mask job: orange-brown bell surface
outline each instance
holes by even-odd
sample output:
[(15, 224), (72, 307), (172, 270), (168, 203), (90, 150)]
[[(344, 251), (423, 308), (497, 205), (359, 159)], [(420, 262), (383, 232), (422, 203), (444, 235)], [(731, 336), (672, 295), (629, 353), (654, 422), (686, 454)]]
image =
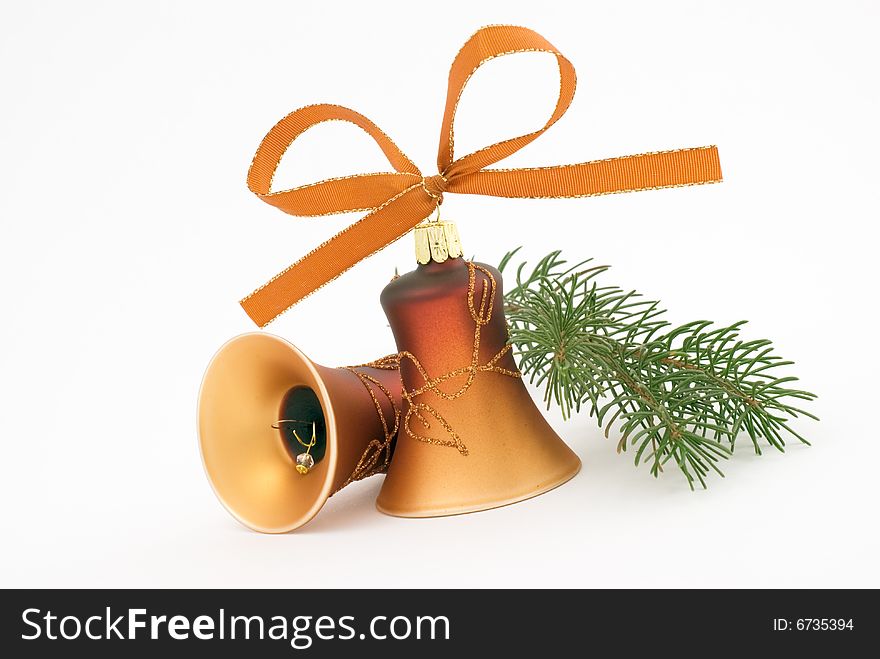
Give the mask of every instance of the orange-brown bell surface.
[[(199, 399), (199, 425), (200, 445), (205, 469), (215, 493), (230, 513), (245, 525), (261, 532), (278, 533), (298, 528), (313, 518), (331, 495), (350, 478), (371, 441), (383, 439), (383, 429), (373, 399), (358, 376), (348, 370), (318, 366), (284, 339), (269, 334), (253, 333), (236, 337), (223, 346), (214, 357), (205, 374)], [(327, 452), (308, 474), (299, 474), (295, 467), (295, 457), (288, 448), (279, 431), (271, 426), (278, 420), (281, 402), (289, 389), (303, 386), (312, 389), (320, 402), (327, 429)], [(400, 384), (398, 371), (360, 367), (360, 371), (380, 381), (392, 395), (399, 408)], [(374, 391), (388, 421), (394, 420), (392, 405), (380, 391)]]
[[(467, 392), (452, 401), (429, 389), (413, 400), (428, 405), (439, 414), (421, 414), (431, 426), (427, 429), (416, 415), (409, 418), (408, 427), (400, 430), (395, 454), (376, 504), (385, 513), (401, 516), (435, 516), (476, 511), (516, 502), (545, 492), (572, 478), (580, 469), (580, 461), (551, 428), (533, 402), (521, 378), (488, 369), (475, 374)], [(492, 278), (497, 283), (489, 322), (482, 327), (477, 363), (485, 366), (507, 345), (508, 333), (503, 311), (502, 278), (496, 269), (480, 264), (471, 272), (465, 260), (456, 258), (440, 263), (432, 262), (392, 281), (382, 293), (381, 300), (400, 351), (412, 352), (431, 379), (472, 364), (476, 324), (469, 307), (469, 282), (473, 281), (473, 305), (478, 311), (482, 294), (490, 295)], [(424, 386), (425, 378), (412, 359), (401, 358), (401, 372), (405, 390), (411, 391)], [(454, 394), (467, 383), (469, 375), (464, 373), (437, 385), (446, 394)], [(495, 364), (502, 369), (516, 373), (517, 368), (509, 350)], [(459, 437), (459, 447), (423, 441), (428, 438), (449, 442), (453, 432)]]

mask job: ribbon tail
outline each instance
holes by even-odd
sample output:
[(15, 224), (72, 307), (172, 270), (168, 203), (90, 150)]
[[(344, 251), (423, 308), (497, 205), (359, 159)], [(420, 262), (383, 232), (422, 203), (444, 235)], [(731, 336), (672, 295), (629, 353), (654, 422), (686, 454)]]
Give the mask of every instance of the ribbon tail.
[(462, 175), (453, 180), (449, 188), (450, 192), (514, 198), (559, 198), (582, 197), (654, 189), (716, 183), (723, 180), (717, 146), (708, 146), (619, 157), (576, 164), (544, 167), (509, 169), (488, 169)]
[(287, 309), (336, 278), (359, 262), (400, 238), (433, 212), (437, 202), (425, 194), (423, 186), (419, 183), (407, 188), (361, 219), (333, 237), (276, 276), (266, 284), (239, 302), (249, 317), (260, 327), (264, 327)]

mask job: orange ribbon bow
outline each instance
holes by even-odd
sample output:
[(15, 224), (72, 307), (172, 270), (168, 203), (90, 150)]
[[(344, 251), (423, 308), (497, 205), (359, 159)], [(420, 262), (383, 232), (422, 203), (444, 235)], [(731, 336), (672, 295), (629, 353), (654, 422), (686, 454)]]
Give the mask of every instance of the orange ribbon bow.
[[(516, 152), (540, 136), (566, 112), (575, 94), (576, 78), (574, 67), (553, 45), (531, 29), (512, 26), (487, 26), (476, 32), (459, 51), (451, 67), (437, 163), (440, 174), (427, 176), (368, 118), (346, 107), (325, 104), (303, 107), (286, 116), (271, 129), (258, 148), (248, 174), (248, 188), (266, 202), (290, 214), (300, 216), (317, 216), (356, 211), (370, 211), (363, 218), (328, 240), (240, 302), (255, 324), (263, 327), (293, 305), (367, 257), (403, 236), (435, 210), (446, 192), (520, 198), (552, 198), (575, 197), (721, 182), (721, 172), (717, 149), (713, 146), (636, 155), (576, 164), (516, 169), (484, 169)], [(539, 130), (497, 143), (455, 160), (453, 156), (453, 121), (466, 82), (483, 63), (496, 57), (523, 52), (547, 52), (556, 56), (560, 73), (560, 93), (550, 120)], [(395, 170), (330, 179), (278, 192), (271, 192), (272, 179), (285, 151), (299, 135), (317, 124), (332, 120), (348, 121), (360, 127), (375, 140)]]

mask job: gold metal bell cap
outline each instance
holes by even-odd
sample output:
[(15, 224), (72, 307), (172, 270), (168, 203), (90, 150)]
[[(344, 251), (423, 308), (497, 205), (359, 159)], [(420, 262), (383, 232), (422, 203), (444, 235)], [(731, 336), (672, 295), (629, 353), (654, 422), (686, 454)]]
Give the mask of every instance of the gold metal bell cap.
[[(349, 368), (330, 368), (315, 364), (291, 343), (268, 333), (248, 333), (231, 339), (213, 356), (204, 376), (198, 400), (198, 429), (202, 459), (208, 479), (221, 503), (240, 523), (263, 533), (283, 533), (297, 528), (312, 520), (332, 494), (354, 480), (385, 471), (393, 446), (400, 406), (400, 379), (395, 363)], [(302, 421), (323, 423), (323, 454), (320, 460), (306, 460), (307, 474), (277, 422), (284, 418), (283, 405), (293, 391), (311, 392), (315, 419)], [(303, 427), (304, 433), (312, 433), (315, 425)]]

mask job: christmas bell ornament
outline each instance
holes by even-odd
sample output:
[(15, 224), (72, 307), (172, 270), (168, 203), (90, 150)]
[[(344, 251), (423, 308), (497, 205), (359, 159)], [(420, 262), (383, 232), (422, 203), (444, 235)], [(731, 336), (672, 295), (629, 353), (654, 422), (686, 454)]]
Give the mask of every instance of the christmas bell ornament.
[[(306, 105), (280, 119), (263, 138), (248, 171), (247, 186), (258, 198), (290, 215), (314, 217), (361, 211), (366, 215), (319, 245), (240, 301), (245, 313), (261, 328), (366, 258), (410, 232), (438, 209), (446, 194), (476, 194), (510, 198), (571, 198), (715, 183), (723, 179), (716, 146), (667, 150), (568, 164), (513, 168), (492, 167), (541, 136), (565, 114), (574, 97), (576, 78), (573, 64), (543, 36), (525, 27), (492, 24), (477, 31), (457, 53), (450, 68), (437, 157), (437, 174), (425, 174), (375, 123), (353, 109), (331, 104)], [(578, 472), (579, 460), (551, 429), (531, 400), (511, 354), (503, 311), (501, 274), (492, 267), (464, 260), (455, 229), (450, 223), (429, 223), (416, 229), (418, 268), (388, 284), (381, 299), (401, 353), (383, 363), (385, 375), (399, 366), (402, 389), (389, 389), (401, 396), (400, 441), (377, 503), (381, 511), (400, 516), (433, 516), (481, 510), (529, 498), (564, 483)], [(241, 518), (253, 522), (270, 507), (277, 511), (253, 525), (279, 531), (304, 523), (348, 476), (340, 463), (351, 442), (362, 450), (366, 443), (352, 423), (344, 429), (330, 427), (337, 399), (326, 394), (330, 381), (343, 390), (321, 367), (295, 367), (287, 349), (288, 370), (283, 372), (281, 356), (260, 371), (289, 374), (256, 395), (247, 384), (231, 383), (211, 397), (209, 416), (229, 419), (202, 432), (207, 468), (223, 501)], [(477, 69), (490, 60), (518, 53), (541, 53), (555, 57), (559, 75), (558, 95), (550, 118), (536, 129), (456, 157), (454, 124), (460, 98)], [(374, 140), (390, 164), (389, 170), (336, 177), (287, 189), (274, 189), (275, 173), (288, 148), (305, 132), (330, 120), (355, 124)], [(292, 387), (303, 381), (316, 393), (327, 424), (327, 458), (320, 460), (320, 429), (312, 445), (310, 419), (299, 413), (277, 418), (277, 426), (296, 429), (296, 458), (282, 451), (278, 442), (266, 435), (265, 416)], [(312, 508), (298, 509), (296, 484), (315, 478), (327, 480), (314, 493)], [(235, 363), (254, 385), (261, 382), (245, 356)], [(244, 436), (261, 438), (260, 456), (248, 456)], [(240, 423), (238, 407), (259, 421)], [(360, 403), (352, 414), (360, 418), (369, 405)], [(346, 463), (354, 469), (356, 449)]]
[(417, 269), (393, 280), (381, 293), (381, 301), (397, 343), (404, 405), (400, 436), (392, 462), (376, 503), (380, 512), (403, 517), (439, 516), (483, 510), (529, 499), (565, 483), (580, 471), (580, 460), (550, 427), (530, 397), (513, 359), (504, 315), (501, 274), (491, 266), (465, 261), (454, 223), (433, 221), (415, 230)]
[(313, 518), (332, 494), (352, 482), (387, 470), (399, 426), (401, 405), (400, 382), (396, 359), (386, 359), (356, 367), (330, 368), (315, 364), (289, 342), (271, 334), (251, 333), (233, 338), (218, 351), (207, 368), (199, 395), (198, 412), (201, 454), (208, 479), (221, 502), (233, 516), (250, 528), (267, 533), (279, 533), (296, 529)]

